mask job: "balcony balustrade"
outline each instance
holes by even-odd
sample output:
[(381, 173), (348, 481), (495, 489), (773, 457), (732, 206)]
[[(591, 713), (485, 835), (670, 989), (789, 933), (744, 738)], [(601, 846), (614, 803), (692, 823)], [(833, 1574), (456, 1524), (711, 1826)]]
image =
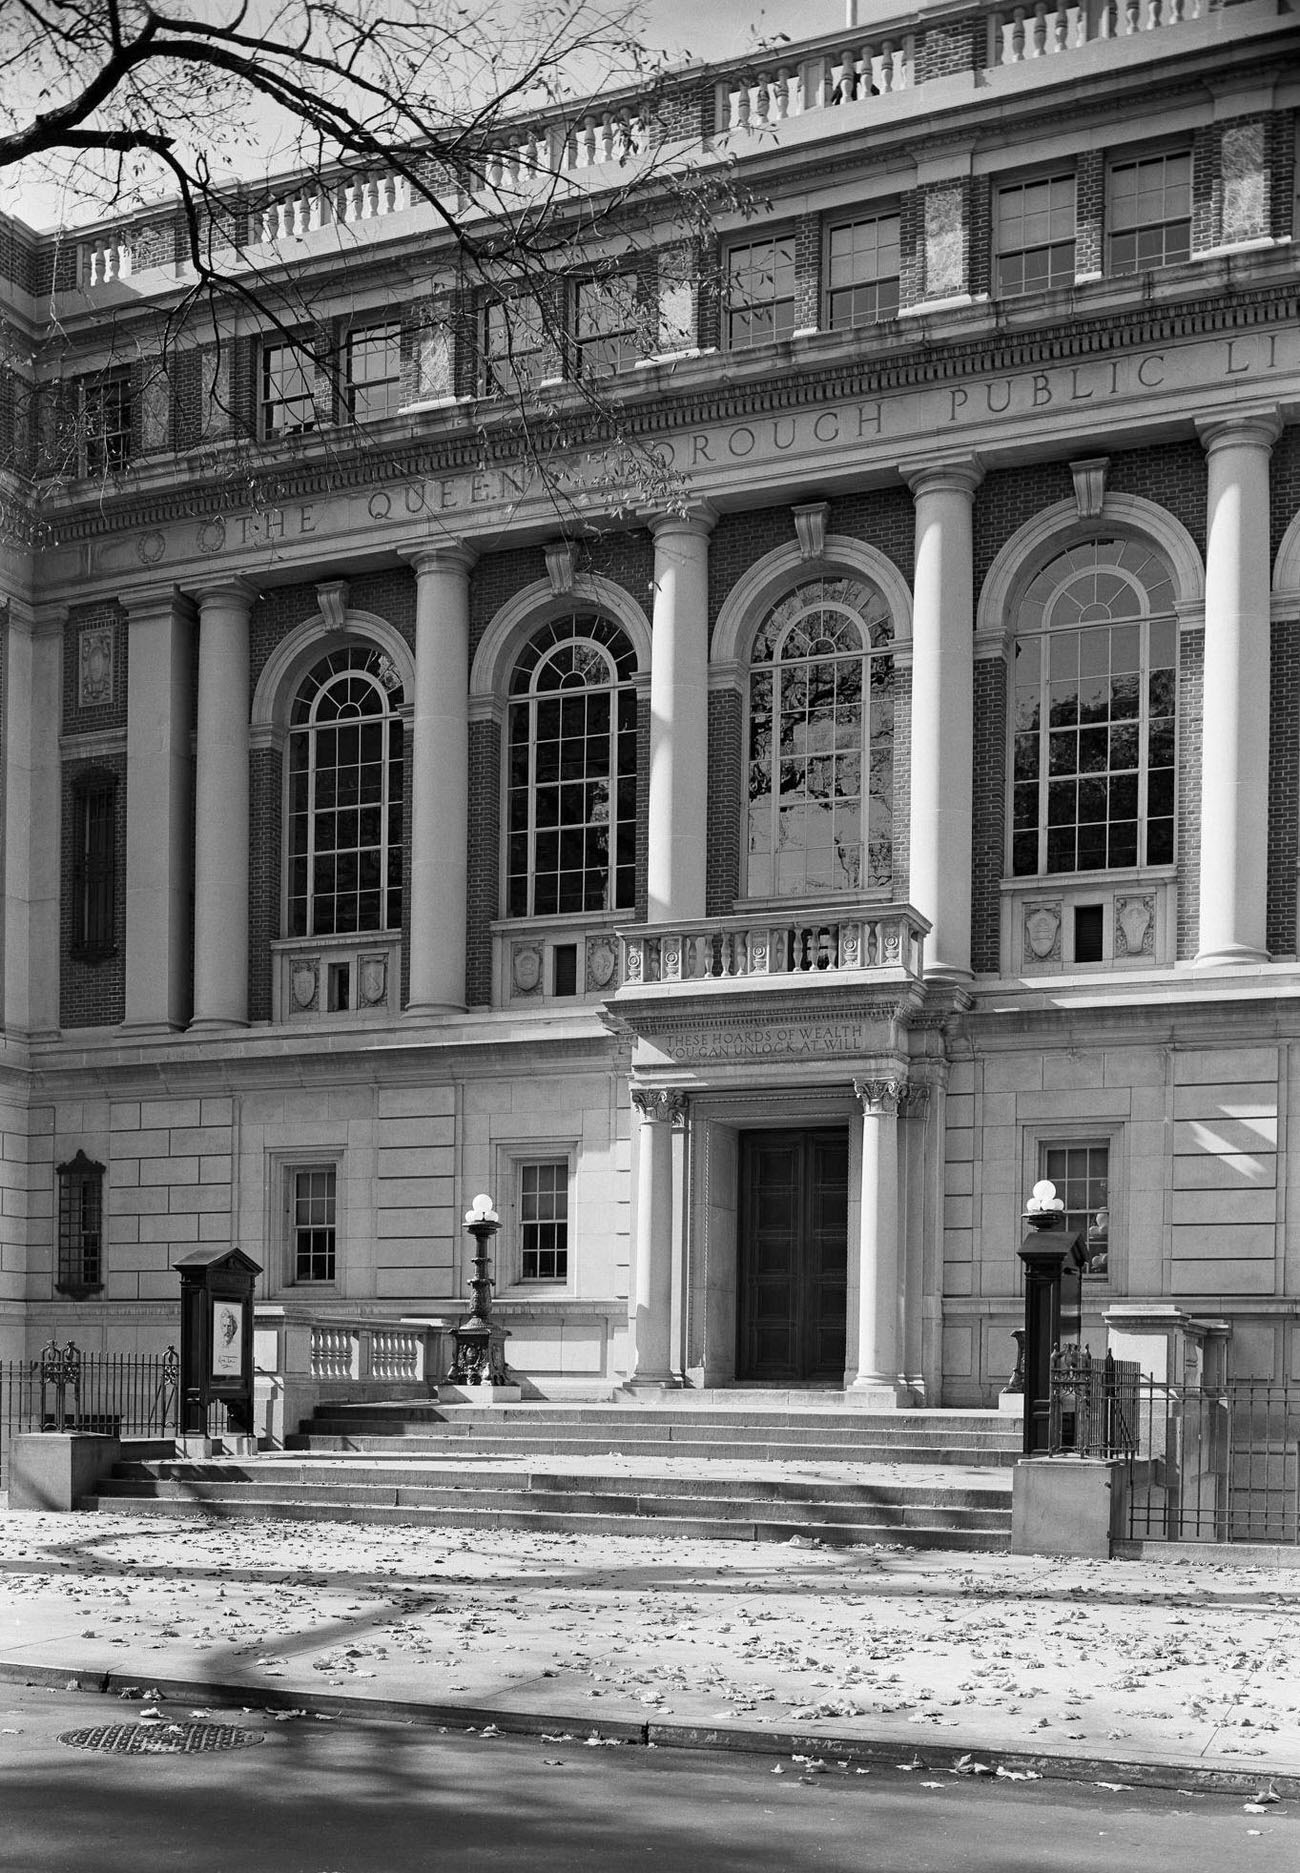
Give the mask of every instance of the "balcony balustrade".
[(867, 909), (858, 906), (774, 911), (637, 929), (620, 933), (624, 990), (670, 987), (694, 988), (716, 984), (787, 978), (835, 977), (871, 973), (921, 977), (927, 921), (907, 905)]

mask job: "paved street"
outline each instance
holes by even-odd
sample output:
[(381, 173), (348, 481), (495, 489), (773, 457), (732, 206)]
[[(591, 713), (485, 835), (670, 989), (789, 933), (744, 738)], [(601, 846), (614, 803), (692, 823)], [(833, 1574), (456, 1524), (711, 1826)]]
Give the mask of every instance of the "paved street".
[[(571, 1734), (526, 1741), (393, 1725), (234, 1713), (233, 1721), (263, 1740), (231, 1752), (178, 1755), (111, 1754), (62, 1744), (57, 1737), (83, 1727), (140, 1722), (145, 1706), (90, 1695), (2, 1686), (0, 1690), (0, 1867), (17, 1873), (307, 1873), (404, 1873), (528, 1868), (547, 1873), (654, 1868), (715, 1873), (928, 1873), (1078, 1873), (1140, 1866), (1147, 1873), (1291, 1873), (1300, 1860), (1300, 1801), (1271, 1804), (1254, 1814), (1232, 1795), (986, 1778), (753, 1755), (588, 1745)], [(189, 1722), (192, 1707), (167, 1705), (148, 1723)]]
[(211, 1698), (340, 1712), (355, 1708), (430, 1721), (694, 1744), (711, 1740), (774, 1751), (837, 1745), (860, 1764), (917, 1760), (939, 1769), (974, 1751), (1000, 1766), (1094, 1779), (1181, 1783), (1300, 1791), (1300, 1638), (1295, 1615), (1298, 1575), (1258, 1566), (1169, 1562), (1077, 1562), (1031, 1557), (608, 1537), (291, 1522), (13, 1514), (0, 1517), (0, 1678), (123, 1688), (174, 1687), (192, 1703)]

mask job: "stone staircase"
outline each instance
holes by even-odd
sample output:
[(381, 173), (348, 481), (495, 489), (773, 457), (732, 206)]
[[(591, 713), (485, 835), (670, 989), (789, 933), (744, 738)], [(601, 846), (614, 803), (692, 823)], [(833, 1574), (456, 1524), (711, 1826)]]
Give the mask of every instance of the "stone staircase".
[(398, 1402), (321, 1405), (286, 1451), (245, 1459), (122, 1461), (84, 1506), (178, 1515), (259, 1516), (452, 1527), (493, 1526), (597, 1534), (644, 1533), (717, 1539), (899, 1544), (960, 1549), (1007, 1549), (1011, 1534), (1010, 1466), (1020, 1452), (1020, 1423), (992, 1412), (920, 1411), (870, 1413), (822, 1404), (749, 1404), (726, 1392), (726, 1405), (527, 1404), (490, 1407)]

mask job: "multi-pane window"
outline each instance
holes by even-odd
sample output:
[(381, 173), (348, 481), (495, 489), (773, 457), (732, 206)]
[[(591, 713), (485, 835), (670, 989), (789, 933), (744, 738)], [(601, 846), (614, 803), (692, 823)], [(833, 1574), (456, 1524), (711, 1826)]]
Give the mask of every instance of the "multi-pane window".
[(1012, 871), (1018, 876), (1172, 863), (1174, 853), (1177, 663), (1178, 636), (1169, 571), (1152, 551), (1135, 540), (1099, 539), (1081, 543), (1049, 563), (1032, 581), (1018, 610), (1015, 646)]
[(481, 334), (481, 388), (484, 394), (504, 394), (516, 399), (527, 395), (545, 378), (556, 374), (555, 347), (546, 330), (537, 300), (528, 294), (489, 303), (483, 310)]
[(130, 379), (124, 372), (84, 381), (79, 385), (80, 470), (87, 474), (105, 473), (124, 466), (131, 456), (133, 402)]
[(894, 318), (898, 314), (900, 269), (900, 220), (895, 212), (830, 226), (827, 236), (826, 261), (826, 323), (831, 330)]
[(568, 1273), (568, 1190), (569, 1168), (565, 1159), (520, 1163), (518, 1204), (521, 1279), (525, 1281), (565, 1281)]
[(573, 614), (551, 620), (529, 639), (512, 672), (508, 724), (508, 773), (507, 914), (511, 916), (568, 914), (630, 907), (634, 903), (637, 740), (634, 651), (624, 631), (601, 616)]
[(1190, 152), (1170, 152), (1110, 165), (1108, 195), (1108, 244), (1110, 273), (1129, 273), (1188, 261), (1191, 251), (1191, 205), (1192, 169)]
[(117, 781), (114, 775), (94, 771), (78, 778), (72, 791), (71, 954), (79, 960), (94, 962), (114, 953), (116, 948), (115, 911), (117, 830)]
[(999, 295), (1014, 295), (1072, 285), (1075, 277), (1075, 178), (1068, 174), (1005, 185), (996, 189), (995, 218), (996, 289)]
[(400, 674), (379, 647), (358, 645), (326, 655), (303, 678), (292, 706), (288, 751), (289, 879), (287, 933), (318, 936), (398, 928), (401, 922), (403, 724), (399, 713), (403, 700)]
[(580, 376), (601, 377), (630, 368), (645, 351), (642, 333), (643, 320), (638, 303), (636, 277), (632, 274), (618, 274), (575, 282), (573, 339)]
[(351, 332), (347, 338), (345, 351), (346, 381), (345, 389), (347, 414), (352, 421), (361, 422), (388, 416), (396, 411), (402, 400), (400, 325), (392, 323), (365, 327)]
[(1040, 1148), (1041, 1175), (1055, 1184), (1057, 1196), (1063, 1200), (1065, 1227), (1081, 1234), (1088, 1258), (1085, 1273), (1096, 1277), (1108, 1274), (1110, 1219), (1109, 1194), (1109, 1142), (1075, 1142), (1043, 1143)]
[(760, 628), (752, 653), (749, 686), (747, 822), (747, 894), (752, 897), (800, 895), (885, 888), (892, 882), (893, 671), (890, 618), (881, 595), (862, 580), (830, 577), (807, 582), (781, 599)]
[(79, 1149), (74, 1159), (57, 1167), (58, 1191), (58, 1224), (56, 1290), (79, 1299), (103, 1286), (102, 1244), (104, 1164), (92, 1161)]
[(730, 247), (726, 255), (724, 316), (726, 344), (730, 348), (737, 349), (789, 338), (795, 329), (796, 288), (795, 243), (793, 234)]
[(285, 343), (267, 343), (261, 347), (260, 434), (265, 440), (312, 431), (317, 425), (314, 379), (309, 360), (299, 347)]
[(336, 1168), (329, 1165), (297, 1169), (291, 1172), (291, 1243), (293, 1279), (296, 1283), (333, 1282), (336, 1277)]

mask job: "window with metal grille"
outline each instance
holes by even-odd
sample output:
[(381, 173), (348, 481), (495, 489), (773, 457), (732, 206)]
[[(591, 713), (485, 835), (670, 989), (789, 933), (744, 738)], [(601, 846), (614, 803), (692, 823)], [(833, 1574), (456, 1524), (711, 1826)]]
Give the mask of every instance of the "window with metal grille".
[(264, 343), (261, 351), (260, 433), (263, 439), (272, 440), (278, 437), (309, 432), (315, 429), (318, 421), (313, 384), (314, 380), (309, 360), (299, 347), (286, 343)]
[(402, 830), (403, 696), (400, 674), (378, 645), (358, 645), (326, 655), (303, 678), (293, 704), (288, 745), (288, 934), (323, 936), (400, 928), (402, 888)]
[(345, 350), (345, 396), (347, 413), (351, 421), (362, 422), (388, 416), (397, 410), (402, 400), (401, 341), (400, 326), (395, 322), (361, 328), (348, 333)]
[(1155, 552), (1137, 540), (1099, 539), (1080, 543), (1056, 558), (1031, 581), (1017, 612), (1013, 703), (1012, 874), (1020, 876), (1168, 864), (1174, 859), (1178, 631), (1171, 574)]
[(72, 1160), (57, 1167), (58, 1223), (56, 1290), (76, 1300), (103, 1287), (102, 1234), (104, 1164), (90, 1160), (80, 1148)]
[(601, 377), (629, 369), (645, 351), (635, 274), (618, 274), (579, 282), (575, 285), (573, 337), (579, 373), (587, 377)]
[(105, 377), (81, 380), (79, 386), (80, 472), (87, 474), (105, 473), (123, 466), (131, 459), (133, 402), (130, 378), (126, 373), (116, 373)]
[(1107, 213), (1109, 272), (1119, 274), (1182, 263), (1190, 259), (1192, 167), (1190, 152), (1170, 152), (1112, 164), (1109, 171)]
[(732, 246), (725, 256), (724, 300), (724, 326), (726, 345), (733, 350), (789, 338), (795, 329), (796, 291), (795, 241), (793, 234)]
[(291, 1174), (292, 1242), (293, 1279), (297, 1283), (333, 1282), (336, 1277), (336, 1169), (332, 1164), (294, 1169)]
[(567, 1279), (568, 1235), (568, 1188), (569, 1166), (565, 1159), (519, 1164), (519, 1211), (521, 1280), (562, 1282)]
[(1072, 173), (1000, 186), (995, 193), (995, 240), (996, 292), (1004, 297), (1073, 285), (1075, 274), (1075, 179)]
[(95, 771), (78, 777), (72, 792), (72, 913), (71, 954), (80, 961), (95, 962), (116, 953), (115, 904), (117, 834), (117, 777)]
[(1081, 1233), (1088, 1257), (1086, 1275), (1105, 1278), (1109, 1269), (1110, 1215), (1109, 1175), (1109, 1142), (1043, 1142), (1040, 1147), (1040, 1174), (1053, 1183), (1065, 1206), (1064, 1216), (1067, 1229)]
[(767, 616), (754, 642), (748, 688), (747, 895), (751, 897), (816, 895), (888, 886), (892, 882), (893, 709), (892, 627), (883, 597), (863, 580), (829, 577), (807, 582), (784, 596)]
[(829, 329), (839, 329), (894, 318), (898, 314), (900, 273), (900, 219), (896, 213), (866, 217), (829, 227), (826, 239), (826, 323)]
[(622, 628), (604, 617), (573, 614), (553, 619), (530, 637), (512, 672), (507, 735), (507, 916), (548, 915), (627, 908), (634, 904), (637, 740), (634, 651)]

